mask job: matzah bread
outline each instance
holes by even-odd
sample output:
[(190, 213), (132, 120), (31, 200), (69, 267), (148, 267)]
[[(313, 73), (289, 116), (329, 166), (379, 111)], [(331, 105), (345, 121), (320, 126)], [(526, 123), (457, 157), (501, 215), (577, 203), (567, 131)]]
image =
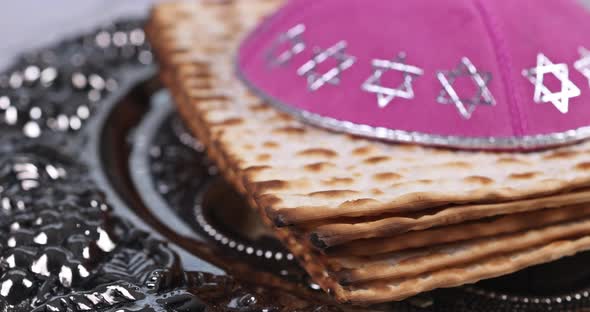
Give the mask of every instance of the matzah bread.
[[(272, 220), (279, 225), (285, 225), (345, 216), (363, 216), (412, 211), (453, 203), (458, 204), (480, 202), (487, 203), (545, 196), (590, 185), (590, 142), (539, 152), (517, 154), (482, 152), (456, 151), (409, 145), (389, 144), (313, 128), (264, 105), (259, 99), (250, 95), (243, 85), (234, 78), (233, 58), (241, 26), (255, 24), (247, 20), (256, 6), (250, 3), (227, 5), (225, 13), (214, 12), (200, 20), (184, 19), (177, 15), (173, 19), (177, 31), (170, 29), (162, 36), (177, 43), (174, 55), (167, 54), (167, 63), (184, 61), (189, 64), (213, 58), (225, 60), (207, 68), (213, 76), (205, 77), (186, 75), (176, 88), (185, 89), (192, 98), (216, 96), (220, 101), (209, 100), (198, 103), (198, 113), (207, 125), (208, 132), (215, 133), (215, 143), (221, 146), (230, 157), (229, 161), (238, 168), (247, 187)], [(198, 84), (211, 84), (213, 88), (205, 91), (194, 88)], [(224, 25), (216, 24), (215, 17), (221, 14), (225, 16)], [(192, 8), (181, 14), (202, 15)], [(227, 36), (234, 36), (233, 42), (229, 42)], [(266, 7), (271, 1), (263, 1)]]
[(413, 215), (388, 217), (379, 215), (379, 219), (373, 221), (355, 220), (354, 218), (346, 219), (347, 223), (313, 224), (303, 225), (301, 230), (307, 233), (318, 248), (327, 248), (348, 243), (356, 240), (381, 237), (388, 237), (411, 231), (418, 231), (446, 225), (462, 223), (466, 221), (477, 220), (487, 217), (531, 211), (548, 208), (556, 208), (590, 202), (590, 191), (581, 191), (577, 192), (524, 200), (493, 204), (467, 205), (438, 208), (433, 211), (427, 210)]
[(392, 300), (400, 300), (421, 292), (443, 287), (452, 287), (514, 272), (529, 266), (549, 262), (565, 256), (569, 256), (581, 251), (590, 249), (590, 237), (586, 236), (582, 238), (557, 241), (540, 247), (536, 247), (521, 251), (493, 257), (462, 267), (446, 269), (432, 273), (423, 274), (417, 278), (391, 282), (375, 282), (371, 284), (366, 284), (361, 288), (354, 288), (346, 290), (337, 288), (336, 292), (341, 292), (340, 296), (351, 302), (360, 302), (369, 303), (384, 302)]
[[(435, 149), (400, 145), (389, 145), (309, 128), (270, 108), (246, 92), (233, 77), (231, 54), (240, 36), (262, 16), (279, 3), (273, 1), (253, 0), (244, 6), (230, 1), (225, 4), (177, 3), (162, 4), (155, 9), (149, 31), (155, 49), (162, 61), (162, 77), (171, 91), (180, 111), (198, 137), (208, 148), (208, 152), (226, 178), (243, 193), (270, 225), (270, 217), (282, 224), (347, 216), (363, 216), (423, 209), (447, 203), (505, 200), (532, 197), (567, 191), (586, 185), (588, 177), (583, 174), (590, 166), (581, 157), (589, 151), (587, 142), (555, 151), (521, 155), (453, 152)], [(590, 248), (590, 237), (581, 237), (590, 226), (586, 219), (574, 224), (562, 225), (572, 232), (549, 232), (552, 227), (528, 232), (532, 236), (519, 245), (520, 251), (511, 251), (504, 239), (495, 236), (497, 249), (504, 254), (486, 256), (475, 263), (438, 268), (435, 261), (463, 262), (456, 260), (428, 260), (421, 265), (434, 272), (421, 274), (419, 269), (404, 274), (417, 276), (392, 280), (380, 279), (363, 284), (342, 286), (331, 267), (340, 260), (319, 253), (310, 248), (308, 240), (293, 233), (292, 228), (275, 228), (275, 233), (296, 256), (313, 278), (325, 289), (343, 302), (368, 303), (397, 300), (438, 287), (450, 287), (512, 272), (528, 266), (549, 261)], [(440, 176), (422, 179), (408, 179), (409, 175), (427, 171), (419, 162), (419, 157), (429, 157), (428, 162)], [(388, 181), (403, 173), (400, 192), (392, 192), (393, 197), (385, 196), (380, 188), (393, 187)], [(382, 172), (384, 163), (393, 167), (391, 156), (399, 157), (404, 168), (398, 166), (395, 172)], [(542, 160), (551, 170), (533, 171)], [(438, 183), (443, 190), (454, 189), (455, 193), (444, 195), (434, 186)], [(557, 169), (568, 174), (556, 175), (560, 179), (550, 179)], [(467, 164), (455, 161), (460, 157), (471, 157)], [(486, 245), (483, 240), (469, 247), (475, 249)], [(417, 186), (424, 187), (424, 194), (411, 191)], [(350, 264), (348, 272), (362, 267)], [(472, 174), (480, 168), (485, 176)], [(349, 165), (354, 161), (366, 170)], [(456, 193), (457, 187), (465, 187), (460, 195)], [(479, 255), (469, 251), (467, 257)], [(365, 188), (374, 183), (378, 188)], [(484, 169), (496, 166), (493, 172)], [(448, 173), (458, 173), (445, 178)], [(301, 205), (305, 198), (309, 202)]]
[(330, 255), (353, 255), (358, 256), (373, 255), (426, 247), (430, 246), (494, 236), (536, 228), (565, 221), (573, 220), (590, 214), (590, 204), (586, 204), (556, 209), (547, 209), (538, 211), (515, 214), (491, 218), (449, 226), (433, 228), (421, 231), (414, 231), (394, 236), (353, 241), (327, 250)]
[(586, 218), (583, 222), (578, 220), (545, 227), (539, 229), (498, 236), (489, 238), (451, 244), (433, 248), (421, 249), (408, 252), (399, 252), (371, 257), (350, 257), (338, 258), (339, 271), (334, 274), (341, 284), (353, 284), (382, 279), (398, 279), (412, 277), (425, 272), (431, 272), (472, 262), (476, 260), (494, 255), (507, 253), (542, 245), (558, 240), (590, 234), (590, 219)]
[[(366, 304), (384, 302), (395, 300), (401, 300), (419, 293), (438, 288), (454, 287), (460, 285), (473, 283), (484, 279), (508, 274), (533, 265), (545, 263), (586, 250), (590, 250), (590, 236), (574, 237), (564, 239), (517, 251), (500, 254), (492, 255), (475, 262), (421, 274), (410, 278), (402, 278), (391, 280), (379, 280), (362, 284), (345, 286), (338, 284), (337, 275), (326, 272), (327, 265), (318, 257), (306, 252), (304, 247), (290, 239), (284, 241), (294, 253), (300, 252), (299, 260), (310, 274), (322, 287), (342, 302), (362, 303)], [(529, 243), (535, 240), (544, 241), (543, 235), (551, 236), (550, 232), (561, 235), (561, 230), (565, 228), (569, 229), (575, 225), (580, 225), (571, 231), (580, 235), (588, 232), (590, 224), (587, 219), (582, 221), (567, 224), (553, 231), (542, 233), (531, 231)], [(426, 259), (424, 263), (417, 262), (416, 268), (432, 266), (438, 260)], [(481, 246), (475, 244), (468, 249), (478, 250)], [(502, 242), (495, 245), (505, 247), (507, 242)], [(445, 256), (438, 256), (442, 262)], [(472, 253), (464, 251), (470, 257)], [(402, 272), (405, 267), (400, 267)]]

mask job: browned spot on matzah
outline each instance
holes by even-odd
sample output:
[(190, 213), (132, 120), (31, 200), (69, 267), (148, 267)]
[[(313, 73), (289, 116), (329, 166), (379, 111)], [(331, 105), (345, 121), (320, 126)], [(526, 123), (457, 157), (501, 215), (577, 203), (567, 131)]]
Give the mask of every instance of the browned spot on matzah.
[(312, 149), (308, 149), (298, 152), (297, 155), (304, 156), (319, 156), (323, 157), (330, 158), (338, 156), (338, 154), (334, 151), (329, 149), (321, 148), (310, 148)]
[(351, 134), (346, 134), (346, 138), (351, 141), (353, 142), (356, 141), (360, 141), (365, 139), (362, 137)]
[(304, 169), (307, 171), (315, 172), (319, 172), (323, 170), (328, 168), (335, 167), (335, 165), (328, 162), (317, 162), (319, 163), (308, 164), (304, 166)]
[(194, 63), (187, 64), (178, 70), (179, 74), (188, 74), (193, 76), (194, 77), (205, 77), (201, 74), (206, 73), (206, 77), (211, 77), (210, 76), (208, 72), (209, 66), (209, 65), (205, 63), (201, 62), (192, 62)]
[(350, 200), (346, 201), (337, 207), (345, 209), (351, 207), (368, 206), (374, 204), (379, 204), (380, 202), (376, 200), (368, 198), (359, 198), (361, 199)]
[(577, 164), (575, 168), (578, 170), (583, 170), (585, 171), (590, 170), (590, 162), (584, 162)]
[(443, 164), (443, 167), (458, 168), (462, 168), (467, 169), (472, 167), (472, 165), (470, 163), (462, 161), (451, 161), (453, 162), (448, 162)]
[(426, 185), (431, 184), (435, 181), (428, 179), (422, 179), (418, 180), (405, 182), (395, 183), (391, 185), (390, 184), (390, 188), (404, 187), (406, 187), (409, 185)]
[(381, 190), (376, 188), (372, 188), (374, 189), (371, 189), (371, 193), (376, 196), (384, 194), (385, 193)]
[(309, 193), (308, 196), (314, 197), (325, 198), (339, 198), (357, 194), (358, 192), (351, 190), (329, 190), (325, 191), (321, 191)]
[(391, 158), (387, 156), (378, 156), (374, 157), (371, 157), (364, 160), (363, 162), (367, 164), (376, 164), (384, 162), (389, 161)]
[(417, 147), (416, 145), (408, 144), (401, 144), (397, 146), (400, 149), (407, 151), (412, 151), (417, 149)]
[(273, 133), (278, 134), (284, 134), (297, 135), (301, 135), (305, 133), (307, 131), (303, 128), (297, 127), (282, 127), (273, 130)]
[(193, 79), (201, 81), (207, 81), (210, 86), (212, 81), (210, 76), (207, 72), (201, 71), (197, 71), (199, 72), (194, 72), (190, 73), (190, 74), (192, 78)]
[(271, 141), (267, 141), (263, 143), (263, 146), (267, 148), (275, 148), (279, 147), (279, 144), (275, 142)]
[(286, 116), (281, 115), (277, 114), (272, 114), (267, 120), (272, 123), (282, 123), (286, 121), (288, 121)]
[(470, 176), (465, 178), (464, 177), (464, 181), (470, 183), (474, 183), (484, 185), (488, 185), (494, 183), (494, 180), (490, 178), (482, 176)]
[(499, 164), (527, 164), (527, 162), (521, 160), (513, 157), (501, 157), (503, 158), (499, 158), (496, 162)]
[(258, 155), (256, 159), (257, 159), (257, 161), (263, 162), (267, 161), (271, 159), (271, 155), (266, 153)]
[(558, 151), (545, 156), (543, 158), (548, 160), (555, 159), (563, 159), (575, 157), (578, 153), (574, 151), (566, 150), (562, 150), (564, 151)]
[(209, 92), (190, 92), (190, 95), (191, 99), (203, 101), (227, 101), (229, 100), (227, 96), (218, 94), (213, 94)]
[(283, 112), (278, 112), (277, 115), (278, 116), (283, 120), (288, 121), (292, 119), (291, 115), (288, 114)]
[(244, 122), (243, 121), (241, 118), (230, 118), (225, 120), (224, 120), (218, 123), (216, 123), (216, 125), (231, 126), (238, 125)]
[(451, 151), (446, 149), (438, 148), (435, 148), (430, 150), (430, 151), (432, 154), (443, 155), (448, 155), (454, 152)]
[(543, 174), (539, 172), (525, 172), (523, 173), (518, 173), (510, 174), (509, 178), (511, 179), (524, 180), (531, 179), (537, 176)]
[(378, 173), (373, 176), (373, 179), (380, 182), (386, 182), (394, 180), (398, 180), (398, 179), (402, 178), (402, 175), (392, 172), (386, 172), (382, 173)]
[(266, 181), (258, 182), (254, 183), (255, 191), (255, 192), (260, 193), (265, 193), (266, 191), (273, 190), (283, 189), (287, 188), (289, 184), (287, 181), (279, 180), (270, 180)]
[(510, 262), (508, 258), (496, 258), (491, 261), (487, 262), (492, 266), (499, 266), (504, 265)]
[(354, 181), (352, 178), (345, 177), (347, 178), (333, 177), (335, 178), (332, 178), (325, 180), (322, 181), (323, 184), (329, 186), (336, 186), (349, 185), (355, 182)]
[(186, 83), (187, 83), (189, 87), (194, 88), (210, 88), (211, 86), (211, 81), (207, 79), (191, 79), (185, 82)]
[(363, 156), (369, 154), (372, 150), (373, 148), (370, 146), (363, 146), (365, 147), (361, 147), (355, 148), (352, 152), (352, 154), (356, 156)]
[(255, 147), (251, 144), (246, 144), (242, 146), (244, 147), (243, 148), (246, 150), (253, 150)]
[(244, 169), (244, 172), (247, 174), (257, 173), (264, 170), (272, 168), (269, 166), (265, 165), (261, 165), (259, 166), (251, 166)]
[(267, 105), (263, 104), (257, 104), (249, 107), (249, 109), (253, 111), (254, 112), (260, 112), (269, 110), (271, 108)]

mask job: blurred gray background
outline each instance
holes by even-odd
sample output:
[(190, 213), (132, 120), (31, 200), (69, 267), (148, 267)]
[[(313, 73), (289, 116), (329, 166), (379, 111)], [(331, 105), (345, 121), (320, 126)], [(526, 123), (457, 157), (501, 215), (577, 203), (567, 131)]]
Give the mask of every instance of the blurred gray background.
[(147, 16), (150, 6), (158, 0), (24, 0), (0, 0), (0, 70), (9, 64), (16, 54), (24, 50), (45, 45), (57, 41), (64, 36), (75, 34), (85, 30), (91, 30), (96, 26), (118, 17), (129, 16)]
[[(87, 29), (91, 29), (95, 26), (120, 16), (140, 16), (148, 14), (151, 4), (159, 0), (52, 0), (48, 1), (36, 0), (0, 0), (0, 69), (6, 66), (19, 51), (44, 45), (56, 41), (61, 37)], [(590, 9), (590, 0), (577, 0), (583, 3)], [(563, 0), (548, 0), (552, 1), (565, 1)]]

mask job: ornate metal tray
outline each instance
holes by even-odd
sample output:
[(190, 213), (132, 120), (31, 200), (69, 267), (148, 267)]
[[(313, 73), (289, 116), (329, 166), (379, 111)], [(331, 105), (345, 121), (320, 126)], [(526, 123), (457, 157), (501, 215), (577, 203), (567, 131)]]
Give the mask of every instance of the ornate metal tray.
[(125, 20), (64, 41), (54, 46), (24, 54), (13, 66), (0, 73), (0, 311), (391, 311), (516, 311), (573, 310), (589, 306), (590, 271), (585, 264), (590, 258), (590, 254), (583, 254), (471, 286), (436, 291), (401, 302), (369, 307), (338, 305), (312, 283), (287, 251), (267, 233), (236, 193), (217, 176), (216, 169), (206, 158), (202, 147), (186, 130), (174, 112), (166, 91), (161, 90), (155, 75), (157, 69), (142, 29), (142, 21)]

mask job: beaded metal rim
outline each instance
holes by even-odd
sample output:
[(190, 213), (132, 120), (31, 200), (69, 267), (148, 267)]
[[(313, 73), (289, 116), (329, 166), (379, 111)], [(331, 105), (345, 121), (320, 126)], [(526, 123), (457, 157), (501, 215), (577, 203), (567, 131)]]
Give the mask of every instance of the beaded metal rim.
[(499, 149), (515, 150), (522, 149), (526, 150), (547, 148), (574, 143), (590, 138), (590, 125), (562, 132), (519, 137), (478, 137), (446, 136), (413, 131), (398, 130), (355, 123), (324, 116), (304, 110), (294, 108), (267, 94), (259, 88), (246, 77), (241, 69), (236, 55), (234, 59), (234, 66), (237, 77), (256, 95), (278, 109), (285, 112), (306, 123), (333, 131), (344, 132), (355, 135), (399, 143), (417, 144), (433, 146), (467, 149), (484, 149), (488, 150)]
[(590, 297), (590, 288), (562, 295), (541, 297), (537, 296), (525, 296), (513, 295), (480, 289), (470, 286), (466, 286), (462, 288), (465, 292), (470, 293), (490, 299), (506, 301), (513, 303), (526, 304), (543, 304), (547, 305), (558, 304), (569, 302), (579, 301)]
[(185, 128), (182, 124), (180, 117), (176, 116), (171, 122), (171, 127), (179, 141), (183, 144), (193, 149), (198, 152), (204, 152), (206, 148), (191, 135)]
[(250, 256), (264, 257), (265, 259), (269, 260), (273, 259), (277, 261), (293, 261), (294, 257), (291, 253), (283, 254), (283, 252), (269, 249), (263, 249), (237, 239), (233, 239), (228, 237), (218, 230), (206, 220), (203, 212), (201, 200), (195, 204), (195, 210), (196, 220), (200, 228), (213, 240), (224, 246), (226, 246), (240, 253)]

